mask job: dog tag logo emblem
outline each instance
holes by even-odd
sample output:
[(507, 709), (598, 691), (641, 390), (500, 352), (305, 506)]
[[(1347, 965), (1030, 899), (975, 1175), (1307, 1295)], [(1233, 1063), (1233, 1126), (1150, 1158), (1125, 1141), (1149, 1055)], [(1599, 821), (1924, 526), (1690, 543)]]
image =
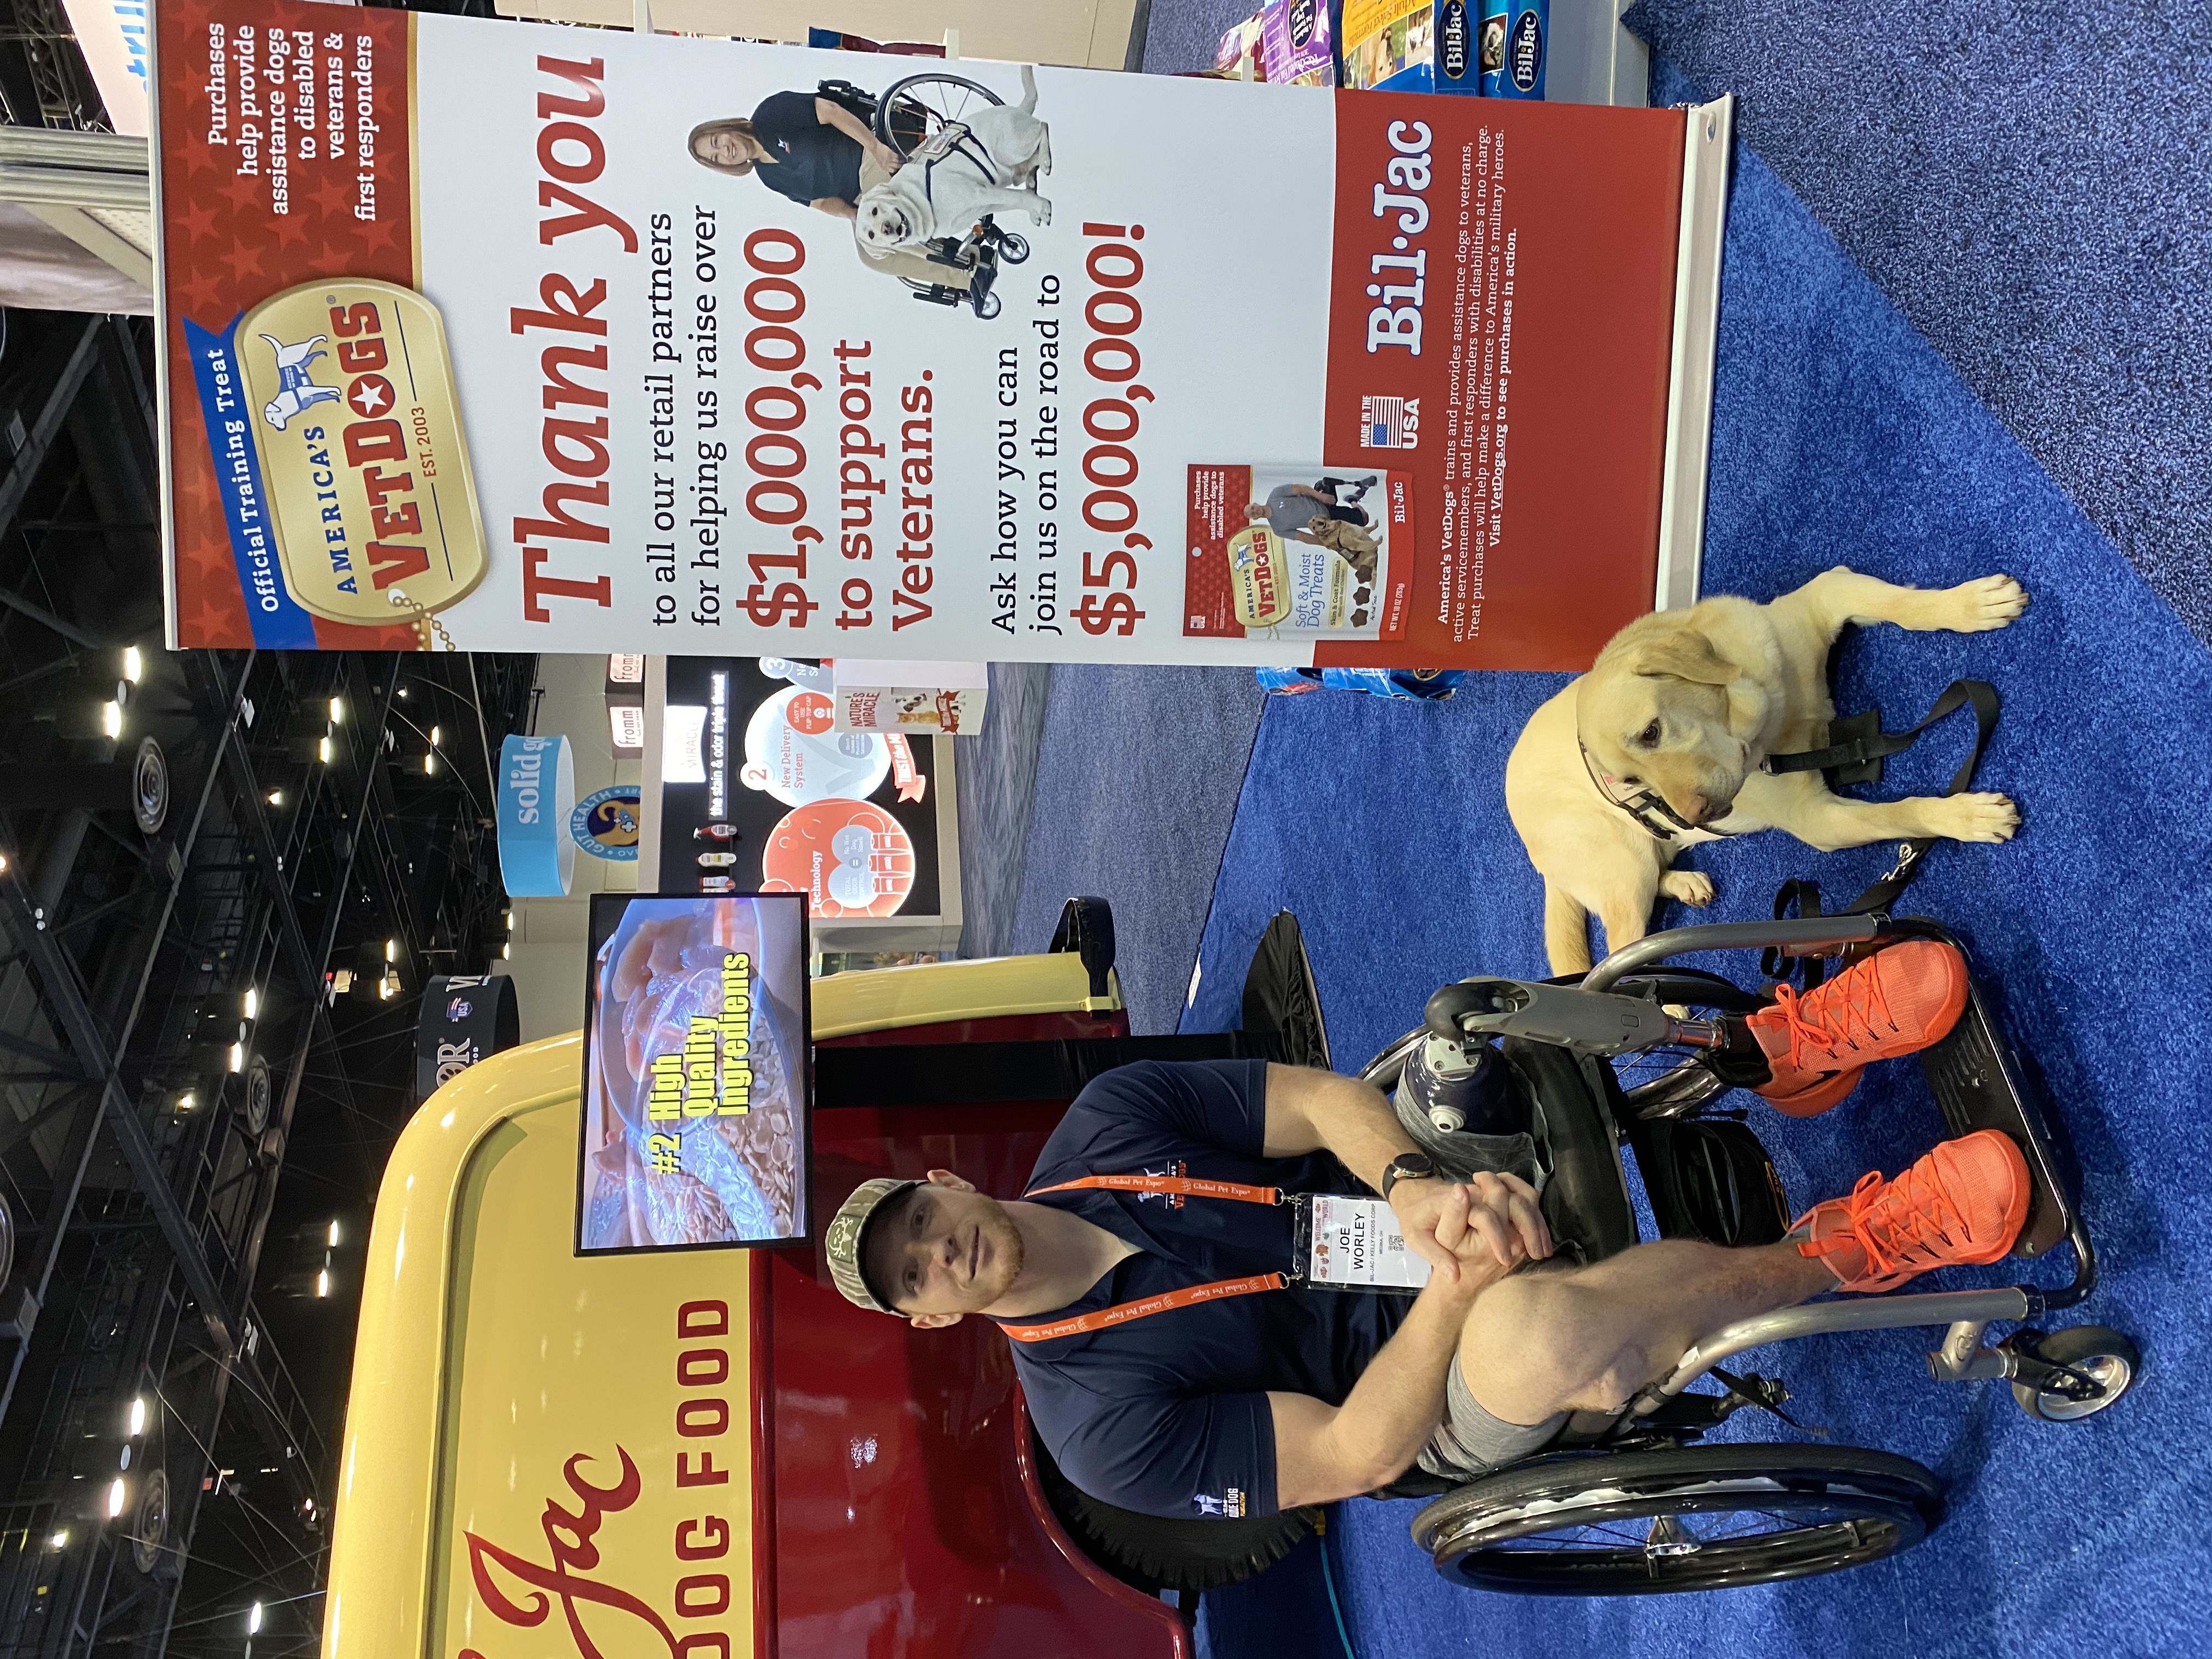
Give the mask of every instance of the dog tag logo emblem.
[(305, 610), (332, 622), (375, 626), (416, 623), (464, 598), (486, 574), (487, 551), (442, 320), (434, 305), (415, 291), (379, 280), (341, 279), (294, 287), (257, 305), (240, 322), (238, 353), (267, 490), (267, 510), (285, 587)]

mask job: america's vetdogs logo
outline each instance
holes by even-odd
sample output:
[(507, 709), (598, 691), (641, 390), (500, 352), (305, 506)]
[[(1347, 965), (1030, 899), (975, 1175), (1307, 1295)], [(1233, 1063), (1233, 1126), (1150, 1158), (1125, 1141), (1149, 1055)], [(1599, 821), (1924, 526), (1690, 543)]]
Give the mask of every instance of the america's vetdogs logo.
[(312, 363), (328, 354), (318, 349), (328, 337), (319, 334), (303, 343), (289, 345), (265, 333), (260, 337), (271, 348), (280, 380), (279, 393), (264, 406), (264, 419), (271, 428), (283, 432), (291, 419), (319, 403), (340, 399), (338, 388), (315, 384), (312, 377)]
[(414, 621), (456, 602), (483, 580), (488, 561), (442, 323), (436, 308), (421, 295), (392, 283), (344, 278), (296, 287), (263, 301), (240, 320), (238, 356), (251, 406), (262, 411), (253, 439), (263, 468), (284, 587), (307, 611), (332, 621), (374, 626)]

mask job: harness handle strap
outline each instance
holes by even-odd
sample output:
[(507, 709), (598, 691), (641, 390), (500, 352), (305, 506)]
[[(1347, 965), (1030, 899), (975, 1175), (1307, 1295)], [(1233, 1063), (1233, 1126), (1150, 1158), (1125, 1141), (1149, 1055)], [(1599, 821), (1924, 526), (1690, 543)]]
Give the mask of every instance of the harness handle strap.
[[(1800, 919), (1814, 919), (1825, 915), (1817, 882), (1810, 878), (1796, 878), (1784, 882), (1773, 902), (1773, 915), (1777, 921), (1790, 919), (1793, 911)], [(1809, 991), (1823, 981), (1826, 969), (1820, 956), (1791, 957), (1779, 947), (1770, 946), (1762, 951), (1759, 970), (1765, 978), (1778, 981), (1790, 977), (1794, 968), (1802, 972), (1804, 988)]]
[[(2002, 706), (1994, 685), (1977, 679), (1954, 681), (1937, 698), (1926, 716), (1909, 731), (1831, 749), (1770, 757), (1764, 764), (1772, 773), (1852, 763), (1845, 750), (1866, 750), (1863, 759), (1901, 752), (1929, 727), (1964, 707), (1972, 708), (1977, 726), (1974, 745), (1942, 793), (1953, 797), (1969, 787), (1995, 732)], [(1896, 864), (1837, 914), (1847, 915), (1887, 912), (1918, 875), (1926, 856), (1939, 837), (1922, 837), (1900, 843)], [(1786, 882), (1775, 898), (1775, 915), (1780, 919), (1793, 902), (1801, 905), (1801, 914), (1820, 915), (1817, 887), (1808, 880)], [(1816, 958), (1793, 958), (1770, 950), (1762, 959), (1761, 971), (1772, 978), (1786, 978), (1792, 962), (1803, 965), (1808, 989), (1819, 983), (1821, 969)]]
[(1816, 750), (1767, 755), (1760, 766), (1771, 775), (1802, 771), (1844, 769), (1891, 757), (1908, 750), (1927, 729), (1971, 702), (1975, 710), (1978, 731), (1976, 745), (1960, 776), (1945, 793), (1956, 793), (1971, 777), (1992, 733), (1997, 716), (1998, 699), (1992, 685), (1978, 680), (1958, 680), (1946, 688), (1921, 721), (1903, 732), (1884, 732)]

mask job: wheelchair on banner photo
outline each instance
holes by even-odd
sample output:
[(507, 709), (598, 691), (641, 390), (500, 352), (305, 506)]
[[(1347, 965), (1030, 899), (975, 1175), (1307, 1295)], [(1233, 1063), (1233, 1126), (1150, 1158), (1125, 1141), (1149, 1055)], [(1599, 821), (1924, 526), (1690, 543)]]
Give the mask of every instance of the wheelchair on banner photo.
[[(2045, 1124), (1982, 989), (1972, 982), (1966, 1007), (1950, 1033), (1922, 1054), (1923, 1067), (1951, 1136), (1995, 1128), (2025, 1154), (2033, 1193), (2013, 1255), (2035, 1261), (2063, 1243), (2074, 1257), (2070, 1282), (1828, 1298), (1711, 1332), (1601, 1433), (1461, 1484), (1418, 1473), (1380, 1496), (1429, 1497), (1412, 1530), (1444, 1577), (1470, 1588), (1544, 1595), (1633, 1595), (1713, 1589), (1814, 1576), (1886, 1559), (1917, 1544), (1942, 1518), (1943, 1486), (1931, 1469), (1896, 1453), (1826, 1443), (1699, 1442), (1741, 1409), (1762, 1409), (1792, 1425), (1780, 1381), (1723, 1369), (1735, 1354), (1793, 1338), (1916, 1327), (1945, 1328), (1926, 1364), (1936, 1382), (2003, 1381), (2031, 1417), (2061, 1424), (2099, 1413), (2128, 1391), (2141, 1362), (2135, 1343), (2118, 1332), (2087, 1324), (2046, 1331), (2038, 1322), (2083, 1302), (2096, 1283), (2095, 1255)], [(1620, 1152), (1632, 1152), (1658, 1235), (1735, 1245), (1778, 1242), (1790, 1224), (1779, 1182), (1750, 1128), (1710, 1109), (1729, 1086), (1696, 1056), (1718, 1041), (1717, 1017), (1752, 1012), (1771, 999), (1669, 959), (1692, 952), (1775, 947), (1787, 956), (1872, 951), (1908, 938), (1960, 942), (1936, 922), (1873, 915), (1674, 928), (1618, 951), (1576, 983), (1474, 978), (1441, 988), (1426, 1006), (1425, 1024), (1376, 1056), (1360, 1075), (1397, 1097), (1401, 1121), (1448, 1174), (1492, 1167), (1442, 1109), (1431, 1117), (1398, 1086), (1410, 1060), (1434, 1039), (1472, 1051), (1492, 1044), (1530, 1124), (1544, 1214), (1563, 1255), (1590, 1263), (1638, 1243), (1639, 1230)], [(1987, 1335), (1999, 1323), (2017, 1327), (1992, 1345)]]
[[(874, 132), (904, 161), (927, 156), (974, 110), (1004, 104), (1002, 96), (976, 81), (941, 71), (928, 71), (904, 76), (875, 95), (842, 79), (821, 82), (817, 92), (870, 124)], [(1024, 264), (1031, 251), (1026, 237), (1000, 226), (988, 212), (958, 235), (935, 237), (890, 271), (921, 301), (945, 307), (965, 306), (980, 319), (998, 316), (1003, 303), (994, 289), (1001, 265)]]

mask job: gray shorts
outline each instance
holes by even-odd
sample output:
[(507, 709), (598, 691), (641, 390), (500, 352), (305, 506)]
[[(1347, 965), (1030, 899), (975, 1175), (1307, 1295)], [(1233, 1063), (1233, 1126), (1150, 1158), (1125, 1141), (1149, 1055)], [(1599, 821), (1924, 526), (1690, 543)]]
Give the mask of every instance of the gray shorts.
[(1510, 1424), (1493, 1415), (1474, 1399), (1455, 1355), (1448, 1369), (1446, 1416), (1418, 1458), (1421, 1468), (1438, 1475), (1480, 1475), (1492, 1473), (1542, 1450), (1559, 1437), (1568, 1423), (1568, 1413), (1561, 1412), (1531, 1427)]

